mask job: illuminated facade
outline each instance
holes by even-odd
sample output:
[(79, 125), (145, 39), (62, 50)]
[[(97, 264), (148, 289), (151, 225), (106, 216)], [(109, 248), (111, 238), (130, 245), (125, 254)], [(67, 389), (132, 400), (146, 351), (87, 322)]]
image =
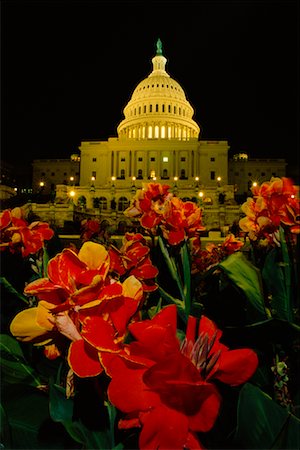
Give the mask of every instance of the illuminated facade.
[[(207, 228), (215, 228), (228, 227), (240, 213), (240, 208), (233, 199), (236, 192), (243, 193), (245, 180), (238, 176), (236, 167), (231, 170), (229, 180), (228, 163), (228, 154), (229, 146), (227, 141), (201, 140), (201, 129), (193, 119), (194, 110), (181, 86), (166, 71), (167, 58), (163, 55), (161, 41), (157, 40), (156, 54), (152, 59), (152, 72), (137, 85), (123, 111), (124, 118), (117, 127), (117, 137), (112, 137), (105, 141), (82, 141), (80, 147), (80, 176), (79, 183), (59, 181), (63, 184), (68, 184), (67, 191), (69, 200), (86, 214), (94, 215), (115, 225), (122, 221), (127, 221), (122, 212), (128, 205), (135, 191), (151, 180), (170, 185), (173, 192), (181, 198), (195, 201), (204, 208), (204, 221)], [(58, 204), (62, 202), (61, 186), (57, 186), (56, 190), (59, 194)], [(37, 183), (41, 173), (41, 166), (35, 171)], [(240, 161), (232, 161), (232, 164), (240, 164)], [(67, 177), (67, 170), (63, 170)]]
[[(170, 185), (173, 191), (182, 198), (195, 200), (218, 210), (220, 190), (226, 191), (226, 202), (232, 207), (234, 203), (233, 186), (228, 186), (228, 141), (200, 141), (201, 129), (193, 119), (194, 110), (181, 86), (166, 71), (167, 60), (163, 54), (160, 40), (158, 40), (156, 54), (152, 59), (152, 72), (136, 86), (129, 101), (123, 110), (124, 118), (117, 128), (118, 137), (113, 137), (105, 141), (82, 141), (80, 148), (81, 155), (80, 170), (80, 184), (73, 199), (77, 205), (84, 201), (87, 207), (99, 206), (102, 215), (111, 215), (111, 202), (116, 206), (116, 214), (120, 213), (129, 203), (135, 190), (142, 187), (142, 184), (152, 180)], [(214, 222), (220, 223), (216, 216)], [(198, 197), (201, 191), (203, 197)]]

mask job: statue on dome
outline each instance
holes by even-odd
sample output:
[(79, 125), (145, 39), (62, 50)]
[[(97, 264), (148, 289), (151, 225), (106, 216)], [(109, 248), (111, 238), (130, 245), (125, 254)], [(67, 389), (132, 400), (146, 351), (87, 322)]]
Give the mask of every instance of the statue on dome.
[(156, 44), (157, 52), (156, 50), (156, 55), (162, 55), (162, 43), (159, 37)]

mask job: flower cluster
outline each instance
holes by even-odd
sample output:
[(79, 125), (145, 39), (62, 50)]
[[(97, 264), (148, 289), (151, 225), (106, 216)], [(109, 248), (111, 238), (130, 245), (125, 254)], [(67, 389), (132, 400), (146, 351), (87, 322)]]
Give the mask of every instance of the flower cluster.
[[(202, 247), (200, 231), (204, 229), (201, 208), (191, 201), (183, 201), (171, 192), (169, 186), (156, 183), (144, 184), (143, 189), (137, 191), (125, 215), (139, 221), (144, 233), (125, 233), (120, 244), (99, 240), (100, 225), (98, 221), (84, 221), (79, 249), (65, 248), (49, 260), (43, 259), (45, 266), (40, 277), (27, 283), (22, 294), (34, 300), (11, 318), (9, 333), (17, 341), (31, 345), (54, 363), (59, 362), (57, 391), (55, 398), (51, 375), (49, 399), (51, 418), (62, 422), (70, 436), (86, 448), (194, 449), (215, 448), (259, 448), (262, 430), (267, 428), (271, 437), (265, 448), (274, 448), (279, 434), (284, 428), (272, 414), (273, 408), (288, 408), (289, 422), (285, 423), (287, 448), (294, 448), (294, 425), (298, 419), (292, 415), (295, 370), (288, 366), (297, 347), (299, 328), (297, 321), (296, 282), (291, 266), (290, 240), (283, 237), (299, 232), (299, 202), (296, 198), (296, 190), (289, 179), (274, 179), (253, 190), (254, 196), (241, 207), (246, 215), (240, 222), (246, 238), (240, 239), (229, 233), (220, 244), (209, 243)], [(102, 408), (93, 411), (103, 425), (107, 413), (110, 422), (106, 430), (85, 429), (74, 413), (82, 381), (92, 383)], [(35, 248), (24, 229), (24, 221), (15, 210), (1, 214), (2, 235), (11, 249), (17, 233), (22, 244), (24, 259)], [(273, 236), (277, 231), (280, 247), (269, 247), (262, 266), (253, 264), (253, 256), (248, 247), (260, 239)], [(53, 233), (46, 224), (38, 222), (27, 227), (40, 233), (40, 249)], [(258, 420), (249, 406), (257, 401)], [(6, 363), (10, 369), (11, 354)], [(64, 398), (58, 396), (63, 390)]]
[(244, 244), (241, 240), (235, 238), (234, 234), (228, 234), (224, 240), (221, 244), (208, 243), (202, 250), (201, 238), (198, 236), (191, 241), (192, 273), (204, 272), (219, 263), (227, 257), (242, 248)]
[(150, 183), (147, 185), (144, 184), (142, 190), (138, 190), (133, 198), (130, 206), (126, 209), (124, 213), (127, 217), (134, 218), (138, 218), (142, 227), (151, 234), (156, 235), (161, 233), (170, 245), (178, 245), (184, 240), (194, 235), (196, 231), (203, 230), (206, 228), (202, 225), (202, 210), (190, 201), (183, 201), (170, 192), (170, 186), (157, 183)]
[(35, 221), (29, 224), (24, 217), (24, 212), (22, 208), (17, 207), (11, 210), (8, 209), (3, 211), (0, 215), (0, 250), (4, 250), (8, 247), (11, 252), (21, 252), (23, 257), (27, 257), (28, 255), (37, 253), (43, 246), (45, 240), (49, 240), (54, 236), (54, 231), (49, 226), (47, 222)]
[(292, 233), (300, 233), (300, 207), (299, 198), (296, 197), (297, 191), (291, 179), (283, 177), (284, 178), (272, 178), (269, 182), (265, 182), (260, 185), (252, 187), (253, 198), (248, 198), (246, 202), (242, 205), (242, 210), (246, 216), (239, 221), (239, 225), (242, 230), (248, 233), (250, 240), (265, 239), (272, 240), (272, 234), (277, 231), (280, 225), (289, 227)]

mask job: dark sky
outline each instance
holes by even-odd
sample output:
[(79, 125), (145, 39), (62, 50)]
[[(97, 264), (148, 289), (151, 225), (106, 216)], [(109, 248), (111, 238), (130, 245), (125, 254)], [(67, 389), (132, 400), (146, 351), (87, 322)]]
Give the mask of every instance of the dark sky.
[(298, 108), (299, 46), (299, 4), (298, 0), (266, 1), (148, 1), (27, 1), (6, 0), (1, 2), (1, 41), (2, 143), (1, 156), (3, 160), (26, 162), (36, 158), (64, 158), (77, 151), (82, 139), (105, 139), (116, 134), (116, 127), (123, 117), (122, 111), (137, 84), (152, 71), (151, 59), (155, 53), (157, 37), (162, 40), (164, 54), (168, 59), (167, 70), (183, 87), (196, 112), (194, 118), (202, 128), (202, 139), (226, 139), (231, 147), (230, 154), (244, 150), (252, 157), (285, 157), (291, 160), (298, 151), (299, 112)]

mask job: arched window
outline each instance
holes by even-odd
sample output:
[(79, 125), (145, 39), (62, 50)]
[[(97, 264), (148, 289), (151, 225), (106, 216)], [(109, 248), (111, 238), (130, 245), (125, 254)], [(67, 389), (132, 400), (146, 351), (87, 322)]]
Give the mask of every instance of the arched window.
[(153, 130), (151, 124), (148, 128), (148, 138), (151, 139), (152, 139), (152, 132)]
[(104, 196), (100, 197), (99, 198), (99, 208), (102, 210), (107, 210), (107, 201), (106, 197), (102, 197)]
[(169, 178), (168, 175), (168, 170), (167, 169), (163, 169), (163, 171), (162, 178), (165, 179)]
[(155, 133), (154, 137), (157, 138), (159, 138), (159, 127), (157, 124), (155, 127)]
[(165, 135), (165, 128), (164, 124), (161, 128), (161, 138), (165, 139), (163, 138), (167, 137)]
[(125, 197), (120, 197), (120, 199), (118, 201), (118, 211), (121, 212), (125, 210), (129, 205), (129, 202), (127, 198)]

